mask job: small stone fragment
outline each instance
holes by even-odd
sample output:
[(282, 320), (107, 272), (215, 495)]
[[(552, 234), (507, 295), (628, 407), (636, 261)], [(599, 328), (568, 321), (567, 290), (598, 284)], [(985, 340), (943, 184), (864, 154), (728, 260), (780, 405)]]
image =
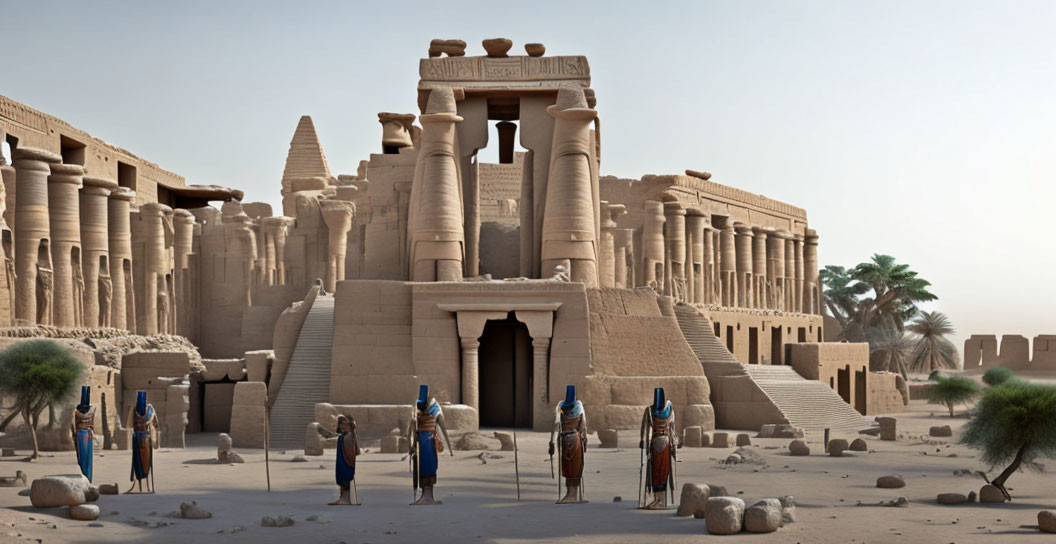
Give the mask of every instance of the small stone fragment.
[(930, 437), (952, 437), (952, 428), (948, 425), (943, 425), (941, 426), (934, 426), (930, 427), (929, 432)]
[(804, 441), (799, 439), (790, 441), (789, 447), (790, 455), (795, 456), (810, 456), (810, 449)]
[(198, 506), (196, 502), (193, 501), (189, 503), (183, 502), (180, 506), (180, 517), (184, 519), (205, 519), (212, 518), (212, 514)]
[(100, 510), (98, 506), (93, 504), (83, 504), (79, 505), (71, 506), (68, 509), (68, 515), (71, 519), (83, 521), (92, 521), (97, 520), (100, 514)]
[(285, 516), (264, 516), (261, 521), (261, 526), (266, 527), (286, 527), (294, 525), (294, 521), (291, 517)]
[(850, 451), (867, 452), (868, 450), (868, 444), (864, 439), (860, 438), (856, 438), (850, 443), (849, 448)]
[(959, 493), (942, 493), (937, 496), (937, 501), (939, 504), (950, 505), (963, 504), (968, 502), (968, 498), (966, 495)]
[(899, 475), (889, 475), (878, 478), (876, 485), (879, 488), (886, 488), (890, 489), (901, 488), (905, 486), (905, 482), (903, 477)]

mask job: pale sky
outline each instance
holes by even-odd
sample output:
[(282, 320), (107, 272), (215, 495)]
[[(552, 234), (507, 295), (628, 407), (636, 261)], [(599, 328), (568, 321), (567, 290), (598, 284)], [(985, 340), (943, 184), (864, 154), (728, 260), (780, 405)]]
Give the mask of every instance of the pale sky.
[(716, 181), (805, 207), (810, 225), (820, 233), (820, 262), (850, 266), (880, 251), (910, 264), (932, 283), (940, 300), (932, 307), (948, 314), (958, 329), (957, 346), (970, 333), (1056, 333), (1056, 295), (1049, 275), (1056, 270), (1056, 244), (1050, 231), (1056, 203), (1056, 2), (607, 2), (588, 7), (585, 2), (39, 2), (0, 0), (0, 92), (185, 176), (189, 183), (226, 185), (246, 190), (246, 201), (268, 201), (279, 210), (279, 185), (289, 141), (300, 115), (312, 115), (334, 174), (354, 173), (359, 160), (380, 149), (379, 111), (416, 112), (417, 63), (434, 37), (466, 40), (469, 54), (482, 54), (481, 39), (508, 36), (520, 55), (526, 42), (544, 42), (548, 55), (579, 54), (589, 57), (603, 130), (602, 173), (628, 177), (693, 169), (711, 171)]

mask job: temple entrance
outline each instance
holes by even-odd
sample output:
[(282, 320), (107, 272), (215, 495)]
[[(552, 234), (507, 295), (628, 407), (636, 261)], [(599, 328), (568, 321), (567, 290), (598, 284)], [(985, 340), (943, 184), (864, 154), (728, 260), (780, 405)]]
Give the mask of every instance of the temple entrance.
[(480, 339), (479, 356), (479, 421), (481, 427), (532, 427), (532, 342), (526, 325), (516, 320), (512, 314), (504, 320), (491, 320), (486, 323), (483, 334)]
[(849, 404), (851, 403), (851, 371), (849, 367), (837, 369), (837, 392), (844, 401)]

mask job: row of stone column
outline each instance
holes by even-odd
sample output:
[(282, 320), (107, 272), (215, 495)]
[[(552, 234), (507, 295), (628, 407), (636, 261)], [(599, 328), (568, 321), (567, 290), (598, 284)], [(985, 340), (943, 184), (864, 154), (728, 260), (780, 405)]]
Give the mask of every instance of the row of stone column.
[[(182, 270), (187, 268), (192, 247), (193, 219), (188, 212), (153, 203), (134, 209), (135, 193), (108, 179), (86, 175), (82, 166), (63, 163), (59, 155), (40, 149), (21, 147), (13, 151), (13, 176), (4, 175), (5, 189), (15, 196), (8, 201), (13, 204), (12, 225), (14, 244), (4, 258), (13, 259), (14, 291), (14, 315), (17, 323), (53, 325), (58, 327), (119, 328), (143, 334), (177, 333), (175, 289), (171, 282), (172, 262), (175, 254)], [(135, 212), (145, 223), (142, 232), (147, 280), (143, 286), (142, 324), (137, 318), (133, 270), (133, 233), (132, 216)], [(175, 214), (177, 229), (173, 237), (172, 225)]]
[(820, 313), (817, 252), (818, 236), (814, 230), (806, 229), (803, 235), (791, 233), (787, 230), (750, 226), (724, 217), (721, 228), (712, 225), (709, 216), (697, 210), (687, 210), (678, 202), (645, 201), (642, 235), (643, 279), (641, 283), (681, 302), (815, 314)]

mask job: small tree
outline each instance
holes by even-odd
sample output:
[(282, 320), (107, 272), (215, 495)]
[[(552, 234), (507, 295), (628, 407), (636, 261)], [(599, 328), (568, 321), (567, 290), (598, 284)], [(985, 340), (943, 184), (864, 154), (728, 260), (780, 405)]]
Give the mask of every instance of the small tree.
[(31, 340), (13, 345), (0, 353), (0, 394), (13, 404), (12, 412), (4, 421), (5, 426), (17, 414), (21, 414), (32, 437), (33, 447), (33, 460), (39, 456), (39, 446), (36, 431), (42, 411), (71, 397), (82, 380), (84, 370), (83, 365), (58, 343), (50, 340)]
[(930, 386), (927, 391), (929, 404), (945, 404), (949, 408), (950, 418), (954, 416), (954, 406), (969, 402), (979, 394), (980, 388), (979, 384), (972, 379), (962, 376), (936, 376), (935, 384)]
[(1024, 465), (1032, 469), (1041, 470), (1041, 466), (1033, 461), (1039, 457), (1056, 457), (1056, 386), (1033, 383), (1017, 380), (1012, 380), (987, 390), (973, 412), (973, 418), (964, 426), (961, 442), (982, 451), (981, 459), (993, 468), (1008, 463), (1007, 467), (990, 483), (1000, 489), (1010, 501), (1011, 497), (1005, 487), (1007, 479)]
[(985, 372), (982, 377), (983, 382), (992, 387), (1000, 385), (1013, 378), (1013, 372), (1006, 367), (1002, 367), (998, 366), (990, 369)]

